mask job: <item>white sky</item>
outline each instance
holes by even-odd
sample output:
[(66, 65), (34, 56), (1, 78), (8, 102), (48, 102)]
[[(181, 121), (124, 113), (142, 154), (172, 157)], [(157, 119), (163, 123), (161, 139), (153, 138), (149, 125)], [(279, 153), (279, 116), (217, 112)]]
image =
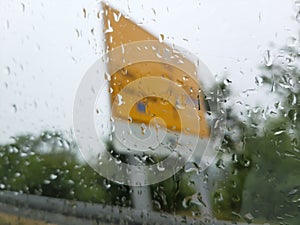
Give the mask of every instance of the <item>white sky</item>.
[[(9, 1), (1, 0), (0, 6), (0, 142), (7, 142), (11, 136), (29, 132), (37, 133), (45, 129), (55, 129), (69, 131), (72, 127), (72, 112), (75, 93), (81, 79), (86, 71), (102, 53), (101, 21), (96, 16), (99, 8), (96, 2), (89, 0), (55, 0), (47, 1), (39, 0)], [(295, 19), (296, 7), (293, 0), (203, 0), (198, 1), (166, 0), (118, 0), (106, 1), (156, 35), (164, 34), (167, 42), (174, 43), (190, 51), (199, 57), (209, 68), (213, 74), (218, 75), (228, 72), (237, 96), (241, 97), (243, 101), (256, 102), (260, 97), (258, 92), (247, 99), (241, 92), (246, 89), (255, 88), (254, 77), (260, 74), (257, 68), (263, 61), (264, 54), (270, 47), (271, 41), (280, 46), (287, 44), (287, 38), (291, 36), (296, 37), (298, 25)], [(83, 7), (87, 12), (87, 18), (83, 17)], [(94, 28), (94, 36), (90, 31)]]

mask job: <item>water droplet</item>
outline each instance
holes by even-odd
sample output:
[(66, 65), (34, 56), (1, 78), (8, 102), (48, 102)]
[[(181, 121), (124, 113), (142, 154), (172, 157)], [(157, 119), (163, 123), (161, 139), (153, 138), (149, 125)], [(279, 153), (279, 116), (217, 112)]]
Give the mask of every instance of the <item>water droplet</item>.
[(271, 88), (271, 92), (275, 92), (276, 90), (276, 84), (277, 83), (273, 82)]
[(10, 75), (11, 73), (10, 67), (6, 66), (4, 69), (4, 71), (3, 71), (5, 75)]
[(244, 219), (248, 222), (246, 223), (252, 223), (252, 222), (254, 218), (252, 214), (250, 213), (248, 213), (244, 215)]
[(80, 38), (81, 36), (81, 31), (79, 29), (75, 29), (77, 37)]
[(52, 182), (49, 180), (44, 180), (44, 182), (42, 183), (46, 184), (50, 184)]
[(273, 57), (270, 51), (271, 50), (267, 50), (265, 53), (264, 60), (266, 66), (269, 67), (273, 65)]
[(163, 57), (162, 56), (159, 52), (156, 52), (157, 59), (158, 57), (159, 59)]
[(292, 190), (287, 194), (289, 195), (293, 195), (297, 193), (298, 191), (298, 189), (294, 189)]
[(218, 128), (221, 121), (218, 119), (216, 121), (215, 119), (214, 125), (214, 129)]
[(225, 166), (224, 163), (222, 159), (219, 159), (216, 164), (217, 167), (223, 170), (224, 168), (225, 170)]
[(69, 179), (67, 182), (69, 183), (67, 184), (73, 185), (76, 183), (74, 181)]
[(155, 9), (152, 8), (152, 11), (156, 17), (156, 13)]
[(168, 100), (161, 98), (160, 100), (160, 104), (165, 105), (169, 104), (168, 103)]
[(234, 153), (232, 156), (232, 161), (235, 163), (239, 162), (238, 161), (238, 155)]
[(128, 122), (131, 123), (132, 123), (133, 120), (132, 117), (129, 116), (128, 118)]
[(8, 20), (6, 22), (6, 29), (9, 29), (10, 28), (10, 24)]
[(185, 97), (183, 96), (178, 96), (176, 99), (176, 104), (175, 105), (177, 109), (185, 109), (186, 105)]
[(182, 76), (183, 81), (188, 81), (189, 80), (189, 76), (184, 75), (183, 78)]
[(176, 85), (180, 87), (182, 87), (184, 84), (182, 81), (177, 79), (176, 81)]
[(214, 193), (214, 201), (217, 202), (221, 202), (225, 199), (224, 198), (221, 192), (218, 192)]
[(98, 11), (97, 14), (97, 18), (100, 19), (101, 19), (101, 13), (102, 15), (103, 11)]
[(117, 164), (121, 164), (122, 162), (120, 158), (114, 158), (115, 163)]
[(287, 41), (288, 45), (288, 46), (293, 47), (295, 47), (297, 40), (297, 38), (295, 37), (289, 37)]
[(145, 134), (147, 130), (147, 128), (145, 124), (143, 122), (141, 126), (140, 125), (141, 130), (141, 134), (144, 135), (145, 135)]
[(117, 94), (117, 102), (118, 106), (125, 104), (124, 100), (123, 102), (123, 97), (119, 94)]
[(184, 64), (184, 61), (182, 59), (178, 59), (177, 63), (180, 64)]
[(191, 204), (191, 200), (192, 200), (191, 196), (187, 196), (189, 197), (185, 197), (182, 202), (182, 206), (185, 208), (189, 208)]
[(226, 79), (222, 82), (227, 86), (232, 83), (232, 81), (228, 79)]
[(240, 199), (239, 195), (235, 194), (232, 196), (232, 201), (235, 202), (240, 202)]
[(186, 164), (184, 168), (184, 171), (187, 173), (195, 172), (198, 173), (202, 170), (201, 169), (198, 165), (197, 163), (193, 162), (194, 163), (190, 162)]
[(111, 187), (111, 183), (106, 179), (104, 179), (103, 183), (106, 189), (110, 189)]
[(51, 180), (55, 180), (58, 176), (55, 174), (51, 174), (50, 177)]
[(20, 155), (22, 157), (27, 157), (29, 155), (27, 153), (21, 152)]
[(160, 34), (159, 38), (159, 42), (163, 42), (164, 40), (164, 34)]
[(300, 11), (298, 11), (296, 15), (296, 21), (300, 23)]
[(192, 197), (194, 198), (198, 201), (198, 205), (200, 202), (200, 205), (204, 205), (202, 206), (207, 207), (206, 203), (203, 201), (203, 198), (200, 192), (198, 193), (197, 193)]
[(155, 208), (159, 210), (162, 208), (160, 202), (156, 200), (153, 200), (154, 209)]
[(85, 8), (83, 8), (83, 15), (85, 19), (87, 15), (87, 12)]
[(12, 105), (14, 112), (15, 114), (17, 112), (17, 108), (16, 104), (14, 104)]
[(25, 12), (25, 5), (26, 4), (22, 3), (21, 2), (22, 12)]
[(111, 75), (109, 73), (105, 72), (104, 76), (105, 80), (110, 81), (111, 81)]
[(18, 171), (16, 174), (15, 172), (15, 177), (20, 177), (21, 175), (20, 171), (19, 173)]
[(259, 22), (261, 22), (262, 18), (262, 14), (263, 13), (259, 12)]
[(245, 167), (249, 167), (251, 163), (251, 161), (245, 158), (240, 161), (241, 165)]
[(297, 98), (295, 94), (292, 94), (291, 97), (291, 103), (290, 101), (291, 105), (296, 105), (297, 101)]
[(115, 22), (119, 22), (120, 19), (122, 14), (119, 12), (117, 15), (114, 11), (113, 15)]
[(285, 132), (285, 129), (280, 129), (276, 131), (275, 130), (274, 135), (279, 135)]
[(165, 167), (162, 167), (164, 166), (160, 164), (162, 163), (157, 163), (157, 167), (158, 171), (162, 172), (165, 171)]
[(108, 28), (103, 32), (105, 33), (109, 33), (113, 32), (113, 28), (111, 26), (110, 20), (108, 20)]
[(255, 83), (257, 86), (261, 86), (263, 83), (263, 78), (259, 76), (256, 76), (255, 79)]

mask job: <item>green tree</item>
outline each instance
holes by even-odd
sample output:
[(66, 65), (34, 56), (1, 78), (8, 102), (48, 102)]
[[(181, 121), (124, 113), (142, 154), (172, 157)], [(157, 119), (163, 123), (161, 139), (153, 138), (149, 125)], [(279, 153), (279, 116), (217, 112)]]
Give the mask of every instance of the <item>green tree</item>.
[(247, 177), (244, 193), (243, 213), (250, 212), (257, 217), (262, 217), (269, 221), (274, 221), (289, 224), (298, 224), (300, 217), (299, 202), (300, 196), (298, 190), (300, 186), (300, 153), (299, 149), (300, 127), (300, 100), (300, 83), (299, 56), (297, 47), (285, 47), (280, 50), (283, 59), (278, 61), (271, 65), (269, 64), (262, 68), (262, 72), (263, 86), (267, 87), (278, 99), (274, 104), (274, 116), (269, 117), (263, 130), (263, 134), (259, 137), (246, 139), (246, 151), (251, 153), (253, 166)]
[[(227, 116), (229, 123), (222, 148), (222, 152), (221, 157), (217, 163), (217, 166), (224, 170), (224, 179), (218, 182), (213, 197), (215, 215), (220, 218), (229, 219), (245, 220), (248, 222), (255, 221), (260, 222), (264, 221), (285, 224), (298, 224), (300, 220), (299, 200), (300, 196), (299, 190), (300, 186), (300, 152), (299, 140), (300, 122), (299, 118), (300, 112), (300, 89), (299, 52), (297, 47), (285, 47), (279, 50), (283, 60), (278, 60), (273, 63), (268, 58), (265, 66), (261, 68), (262, 76), (257, 78), (257, 83), (263, 87), (260, 91), (267, 90), (267, 94), (274, 95), (277, 99), (272, 108), (270, 107), (265, 119), (262, 118), (262, 114), (266, 114), (266, 109), (260, 108), (251, 110), (251, 117), (247, 120), (243, 121), (234, 113)], [(222, 160), (230, 155), (229, 163), (224, 166)], [(232, 129), (240, 135), (233, 135), (230, 131)]]
[(43, 132), (40, 136), (24, 135), (15, 137), (13, 143), (0, 146), (0, 189), (25, 193), (42, 195), (46, 196), (83, 201), (127, 206), (131, 205), (128, 193), (128, 188), (111, 183), (95, 172), (90, 166), (79, 160), (75, 153), (75, 145), (67, 140), (58, 132)]

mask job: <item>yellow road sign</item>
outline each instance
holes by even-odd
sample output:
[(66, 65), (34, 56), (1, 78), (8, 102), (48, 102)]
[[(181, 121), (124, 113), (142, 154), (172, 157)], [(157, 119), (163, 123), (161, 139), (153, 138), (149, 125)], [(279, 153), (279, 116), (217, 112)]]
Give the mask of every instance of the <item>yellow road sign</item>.
[[(168, 87), (159, 83), (148, 85), (155, 85), (162, 89), (170, 89), (170, 93), (176, 97), (166, 102), (167, 96), (161, 96), (157, 97), (153, 96), (146, 97), (135, 103), (133, 107), (125, 104), (124, 107), (131, 107), (129, 115), (113, 109), (112, 116), (126, 120), (130, 119), (134, 123), (143, 123), (148, 125), (153, 118), (158, 117), (163, 119), (167, 128), (173, 131), (181, 131), (204, 138), (208, 137), (210, 133), (205, 116), (206, 111), (202, 92), (196, 78), (192, 77), (183, 71), (174, 66), (159, 62), (149, 62), (151, 61), (132, 64), (127, 66), (110, 76), (111, 102), (114, 102), (122, 90), (132, 82), (140, 78), (153, 76), (165, 78), (175, 83), (187, 93), (193, 102), (188, 102), (186, 98), (177, 92), (172, 87)], [(126, 44), (140, 41), (151, 40), (159, 40), (156, 37), (125, 17), (118, 11), (112, 8), (107, 5), (103, 5), (104, 11), (104, 30), (107, 50), (109, 51)], [(190, 118), (188, 114), (184, 119), (185, 123), (181, 124), (182, 118), (180, 118), (177, 110), (180, 110), (180, 107), (196, 107), (199, 119), (200, 131), (195, 124), (195, 118)], [(133, 88), (130, 95), (138, 95), (144, 90), (137, 88)], [(195, 66), (193, 63), (188, 63), (189, 67)], [(196, 68), (188, 68), (194, 70)], [(125, 102), (124, 96), (122, 96)]]

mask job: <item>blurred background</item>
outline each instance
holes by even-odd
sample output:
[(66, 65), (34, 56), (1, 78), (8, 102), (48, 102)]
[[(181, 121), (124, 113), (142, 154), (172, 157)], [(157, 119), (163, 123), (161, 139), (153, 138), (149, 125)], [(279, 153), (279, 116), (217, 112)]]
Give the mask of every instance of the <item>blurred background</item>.
[[(143, 28), (148, 30), (158, 37), (164, 37), (164, 42), (181, 46), (199, 57), (208, 67), (214, 76), (226, 99), (227, 125), (224, 141), (213, 164), (205, 171), (200, 173), (197, 165), (190, 165), (169, 179), (150, 187), (153, 211), (172, 216), (188, 217), (201, 221), (204, 217), (221, 221), (261, 224), (300, 224), (300, 91), (299, 38), (300, 2), (288, 0), (208, 1), (124, 1), (105, 1)], [(105, 51), (103, 40), (102, 13), (99, 2), (78, 0), (50, 1), (12, 1), (0, 1), (0, 190), (7, 191), (114, 206), (132, 208), (131, 187), (114, 183), (100, 176), (83, 161), (76, 145), (72, 128), (73, 105), (77, 88), (85, 72)], [(199, 192), (198, 182), (206, 184), (206, 193)], [(0, 223), (10, 221), (10, 217), (0, 215)], [(114, 146), (107, 145), (108, 150)]]

